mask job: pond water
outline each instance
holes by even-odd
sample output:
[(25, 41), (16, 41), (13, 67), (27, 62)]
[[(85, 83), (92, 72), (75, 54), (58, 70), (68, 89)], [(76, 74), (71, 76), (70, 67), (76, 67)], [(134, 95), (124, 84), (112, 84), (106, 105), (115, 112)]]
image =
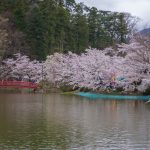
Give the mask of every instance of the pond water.
[(44, 95), (38, 94), (0, 94), (0, 150), (150, 150), (150, 104), (146, 104), (142, 101), (116, 100), (89, 100), (85, 98), (77, 96), (71, 96), (55, 94)]

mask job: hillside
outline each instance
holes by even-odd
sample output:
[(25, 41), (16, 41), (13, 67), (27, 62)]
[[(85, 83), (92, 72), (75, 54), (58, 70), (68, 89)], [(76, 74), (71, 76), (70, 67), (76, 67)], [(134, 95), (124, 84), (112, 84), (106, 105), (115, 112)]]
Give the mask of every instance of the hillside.
[(141, 31), (139, 32), (143, 35), (144, 35), (148, 36), (146, 35), (150, 36), (150, 28), (146, 28), (148, 29), (144, 29)]
[(88, 7), (82, 3), (77, 3), (73, 0), (43, 0), (45, 1), (37, 0), (12, 0), (14, 1), (6, 0), (2, 0), (0, 3), (0, 19), (4, 21), (0, 21), (0, 34), (2, 39), (0, 39), (0, 57), (8, 57), (15, 53), (20, 52), (38, 60), (45, 60), (46, 56), (55, 52), (66, 53), (69, 51), (79, 54), (83, 52), (86, 48), (90, 47), (100, 49), (111, 46), (117, 43), (126, 43), (129, 36), (132, 32), (133, 26), (132, 22), (135, 18), (128, 13), (124, 13), (105, 11), (99, 10), (93, 6), (92, 8)]
[(7, 11), (0, 15), (0, 56), (3, 56), (4, 58), (12, 55), (15, 53), (21, 52), (21, 53), (29, 55), (30, 48), (27, 43), (26, 40), (25, 34), (21, 31), (17, 29), (15, 24), (11, 21), (11, 13)]

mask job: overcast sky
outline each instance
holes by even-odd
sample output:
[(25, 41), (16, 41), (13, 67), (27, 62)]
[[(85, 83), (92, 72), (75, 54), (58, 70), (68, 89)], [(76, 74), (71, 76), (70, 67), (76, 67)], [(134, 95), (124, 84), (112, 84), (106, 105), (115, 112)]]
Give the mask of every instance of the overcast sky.
[(88, 6), (92, 7), (93, 6), (99, 9), (104, 10), (116, 11), (123, 12), (128, 12), (132, 14), (133, 16), (137, 16), (137, 17), (141, 18), (141, 23), (139, 24), (140, 28), (144, 28), (142, 27), (148, 25), (149, 28), (150, 26), (150, 0), (76, 0), (76, 2), (82, 2)]

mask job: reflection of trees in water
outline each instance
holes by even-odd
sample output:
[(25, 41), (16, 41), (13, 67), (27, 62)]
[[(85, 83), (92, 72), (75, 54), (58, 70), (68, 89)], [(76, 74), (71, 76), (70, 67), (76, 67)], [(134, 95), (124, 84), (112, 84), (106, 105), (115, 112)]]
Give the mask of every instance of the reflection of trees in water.
[[(80, 127), (77, 127), (72, 133), (72, 129), (70, 125), (61, 118), (54, 114), (49, 115), (47, 109), (51, 109), (47, 103), (46, 103), (48, 100), (43, 101), (41, 95), (35, 96), (37, 95), (33, 95), (29, 96), (25, 95), (21, 98), (20, 95), (16, 96), (15, 95), (6, 98), (6, 101), (2, 101), (1, 104), (0, 108), (4, 109), (0, 109), (1, 114), (0, 115), (0, 149), (4, 149), (8, 147), (11, 149), (34, 149), (38, 150), (38, 148), (45, 148), (65, 150), (72, 146), (72, 143), (79, 143), (79, 145), (82, 143), (81, 138), (82, 140), (81, 136)], [(50, 105), (54, 106), (54, 102), (50, 101)], [(56, 102), (58, 98), (59, 97), (56, 97)]]
[(145, 102), (143, 101), (138, 100), (134, 101), (132, 101), (132, 100), (128, 102), (128, 105), (129, 109), (133, 110), (135, 113), (141, 111), (139, 110), (143, 110), (145, 107)]
[[(58, 95), (54, 94), (47, 95), (43, 95), (43, 100), (41, 95), (35, 94), (37, 95), (17, 95), (3, 96), (1, 100), (0, 111), (0, 149), (29, 149), (38, 150), (38, 148), (47, 148), (61, 150), (66, 150), (75, 147), (89, 146), (90, 149), (94, 144), (96, 148), (101, 145), (96, 144), (102, 144), (102, 147), (106, 139), (115, 143), (125, 140), (130, 141), (128, 144), (143, 142), (148, 143), (149, 135), (148, 135), (150, 119), (149, 118), (149, 107), (141, 101), (101, 100), (90, 100), (78, 97)], [(1, 144), (4, 144), (11, 147), (7, 148), (3, 147)], [(107, 146), (112, 143), (105, 143)], [(98, 141), (100, 143), (95, 143)]]
[(108, 102), (109, 101), (105, 101), (110, 104), (108, 105), (107, 103), (108, 109), (110, 109), (113, 113), (113, 111), (117, 111), (117, 108), (121, 106), (117, 106), (123, 103), (124, 104), (125, 103), (131, 108), (134, 110), (139, 109), (137, 108), (142, 109), (140, 108), (146, 106), (144, 105), (144, 101), (134, 100), (125, 100), (127, 101), (123, 100), (111, 100)]

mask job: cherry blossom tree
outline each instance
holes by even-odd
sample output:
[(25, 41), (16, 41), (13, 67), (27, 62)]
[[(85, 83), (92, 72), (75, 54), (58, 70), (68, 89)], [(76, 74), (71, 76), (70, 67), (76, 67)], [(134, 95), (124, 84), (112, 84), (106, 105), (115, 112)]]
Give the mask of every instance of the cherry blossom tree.
[(104, 91), (102, 90), (122, 88), (125, 91), (134, 91), (136, 90), (143, 91), (150, 86), (150, 49), (149, 45), (150, 41), (147, 37), (141, 38), (136, 38), (132, 40), (130, 44), (119, 44), (114, 48), (110, 47), (103, 50), (92, 49), (88, 49), (80, 55), (75, 54), (71, 52), (67, 54), (55, 53), (53, 55), (47, 56), (46, 62), (41, 63), (36, 60), (30, 61), (29, 57), (19, 54), (15, 54), (14, 58), (10, 58), (3, 61), (3, 65), (0, 66), (2, 71), (0, 74), (0, 79), (28, 80), (32, 80), (41, 81), (43, 76), (45, 76), (45, 80), (53, 86), (56, 87), (66, 86), (70, 86), (73, 88), (86, 88), (90, 89)]
[(20, 80), (32, 80), (37, 81), (41, 80), (42, 76), (42, 63), (41, 63), (36, 60), (31, 61), (28, 56), (22, 55), (18, 53), (14, 55), (14, 58), (9, 58), (3, 61), (3, 67), (2, 65), (3, 70), (0, 75), (0, 78), (3, 79)]
[(57, 86), (66, 85), (70, 85), (76, 87), (85, 87), (91, 89), (99, 89), (104, 90), (113, 85), (114, 88), (123, 87), (127, 91), (134, 91), (137, 86), (137, 83), (143, 81), (144, 87), (150, 83), (149, 80), (150, 76), (149, 75), (149, 66), (150, 68), (149, 59), (150, 59), (149, 50), (145, 48), (145, 46), (140, 43), (136, 41), (132, 41), (132, 43), (128, 44), (119, 44), (117, 50), (112, 48), (107, 48), (103, 50), (91, 49), (87, 49), (86, 52), (80, 55), (77, 55), (70, 52), (67, 54), (63, 54), (55, 53), (54, 55), (48, 56), (45, 65), (46, 70), (47, 74), (47, 79), (52, 82)]

